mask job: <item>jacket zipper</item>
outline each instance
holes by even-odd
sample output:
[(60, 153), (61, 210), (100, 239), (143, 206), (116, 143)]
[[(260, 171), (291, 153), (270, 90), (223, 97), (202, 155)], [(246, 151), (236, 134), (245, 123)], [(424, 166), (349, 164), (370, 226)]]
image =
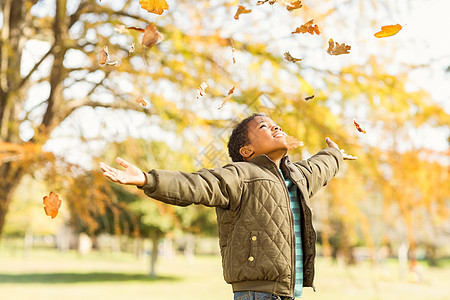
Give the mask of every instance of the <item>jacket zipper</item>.
[[(289, 218), (291, 226), (291, 261), (293, 261), (293, 267), (292, 269), (293, 271), (291, 275), (291, 286), (292, 290), (291, 291), (293, 295), (294, 293), (295, 288), (294, 288), (296, 276), (295, 265), (296, 267), (295, 246), (295, 237), (293, 217), (290, 201), (290, 198), (288, 189), (284, 180), (284, 176), (281, 172), (281, 165), (280, 168), (277, 170), (283, 186), (287, 196), (288, 205), (289, 209)], [(293, 180), (288, 176), (291, 181)]]
[[(301, 207), (302, 214), (302, 218), (305, 218), (305, 215), (303, 209), (304, 211), (303, 204), (301, 202), (300, 198), (299, 200)], [(314, 285), (314, 283), (312, 280), (311, 285), (311, 286), (314, 292), (316, 292), (316, 289)], [(289, 171), (287, 175), (287, 176), (289, 179), (290, 180), (294, 183), (294, 181), (290, 176)], [(301, 193), (300, 188), (296, 187), (298, 188), (298, 192)], [(295, 235), (294, 237), (294, 242), (295, 240)], [(287, 191), (287, 188), (286, 189)], [(290, 204), (290, 201), (289, 202)], [(295, 275), (295, 272), (294, 273)]]

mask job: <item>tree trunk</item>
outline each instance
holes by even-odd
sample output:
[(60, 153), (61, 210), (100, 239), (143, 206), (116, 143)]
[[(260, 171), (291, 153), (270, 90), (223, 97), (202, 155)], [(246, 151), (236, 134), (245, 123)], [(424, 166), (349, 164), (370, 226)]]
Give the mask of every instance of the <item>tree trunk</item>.
[(9, 162), (0, 165), (0, 220), (0, 237), (5, 224), (5, 220), (8, 209), (13, 195), (15, 190), (23, 176), (24, 175), (23, 168), (20, 164)]
[(156, 277), (155, 267), (158, 256), (158, 246), (160, 238), (160, 236), (156, 234), (151, 236), (152, 247), (150, 263), (150, 271), (149, 276), (152, 277)]

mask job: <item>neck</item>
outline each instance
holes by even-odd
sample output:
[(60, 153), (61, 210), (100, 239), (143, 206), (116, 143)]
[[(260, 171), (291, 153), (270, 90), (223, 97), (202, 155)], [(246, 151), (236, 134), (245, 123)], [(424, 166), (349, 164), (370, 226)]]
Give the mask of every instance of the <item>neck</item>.
[[(275, 163), (278, 168), (280, 168), (281, 159), (287, 154), (287, 151), (278, 151), (274, 152), (265, 154)], [(255, 154), (255, 153), (250, 157), (249, 157), (247, 161), (248, 161), (261, 154)]]

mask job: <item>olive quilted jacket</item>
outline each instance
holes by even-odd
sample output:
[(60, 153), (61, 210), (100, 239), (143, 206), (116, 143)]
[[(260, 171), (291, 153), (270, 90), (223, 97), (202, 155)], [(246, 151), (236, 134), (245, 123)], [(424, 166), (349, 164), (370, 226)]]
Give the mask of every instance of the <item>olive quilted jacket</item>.
[[(281, 174), (275, 163), (265, 155), (260, 155), (247, 162), (235, 162), (216, 169), (202, 169), (194, 173), (187, 173), (178, 171), (152, 170), (146, 174), (147, 182), (142, 188), (149, 197), (170, 204), (182, 206), (193, 204), (200, 204), (216, 208), (219, 233), (219, 240), (225, 281), (232, 284), (233, 291), (242, 291), (249, 290), (267, 292), (283, 296), (293, 296), (295, 277), (295, 239), (293, 227), (293, 220), (288, 192)], [(325, 148), (309, 159), (292, 163), (287, 156), (282, 159), (280, 167), (284, 175), (291, 179), (299, 188), (299, 199), (302, 209), (302, 223), (304, 270), (304, 286), (313, 287), (316, 234), (313, 227), (310, 198), (336, 175), (342, 162), (341, 152), (334, 148)]]

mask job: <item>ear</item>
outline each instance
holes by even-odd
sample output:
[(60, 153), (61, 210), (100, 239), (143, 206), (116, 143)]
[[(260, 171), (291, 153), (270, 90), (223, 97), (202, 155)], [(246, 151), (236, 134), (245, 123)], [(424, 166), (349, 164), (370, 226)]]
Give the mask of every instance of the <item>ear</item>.
[(247, 145), (249, 146), (245, 146), (241, 147), (239, 151), (241, 155), (244, 159), (248, 158), (252, 156), (254, 152), (251, 146)]

